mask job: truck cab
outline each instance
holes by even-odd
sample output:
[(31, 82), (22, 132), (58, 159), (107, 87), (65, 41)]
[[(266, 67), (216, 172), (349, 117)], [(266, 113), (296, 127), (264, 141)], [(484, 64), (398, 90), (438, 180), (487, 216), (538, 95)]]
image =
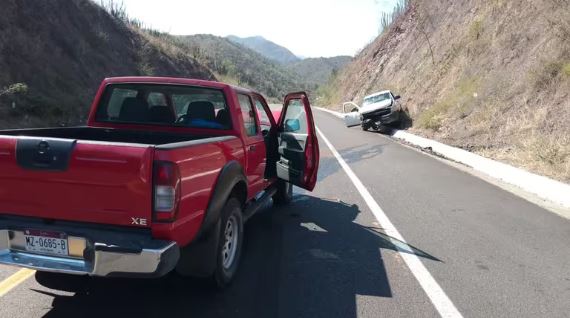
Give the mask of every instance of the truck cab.
[[(348, 127), (355, 126), (360, 124), (363, 130), (367, 130), (371, 128), (378, 131), (382, 125), (388, 125), (398, 123), (400, 122), (401, 109), (398, 104), (400, 97), (399, 95), (394, 95), (390, 90), (384, 90), (364, 97), (362, 105), (359, 106), (351, 102), (345, 103), (344, 102), (343, 109), (346, 114), (345, 117), (345, 123)], [(351, 110), (347, 113), (346, 110), (347, 108)]]

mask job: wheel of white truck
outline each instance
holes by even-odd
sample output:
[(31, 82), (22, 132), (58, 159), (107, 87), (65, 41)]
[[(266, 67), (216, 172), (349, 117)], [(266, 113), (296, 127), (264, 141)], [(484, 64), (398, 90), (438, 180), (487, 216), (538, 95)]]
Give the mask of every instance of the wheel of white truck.
[(283, 205), (287, 204), (291, 202), (293, 197), (293, 185), (290, 183), (283, 180), (278, 180), (277, 185), (276, 183), (277, 188), (277, 192), (273, 195), (273, 200), (275, 204), (279, 205)]
[(243, 238), (243, 221), (241, 205), (238, 199), (232, 197), (227, 202), (222, 211), (220, 237), (218, 247), (217, 265), (214, 274), (214, 278), (216, 285), (220, 288), (226, 287), (233, 279), (238, 269), (241, 253)]

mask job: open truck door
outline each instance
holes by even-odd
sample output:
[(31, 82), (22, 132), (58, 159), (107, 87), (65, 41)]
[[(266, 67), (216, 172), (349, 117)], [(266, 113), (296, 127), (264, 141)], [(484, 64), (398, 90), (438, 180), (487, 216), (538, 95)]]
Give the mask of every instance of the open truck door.
[(361, 124), (361, 119), (359, 110), (361, 110), (359, 106), (352, 102), (347, 102), (343, 104), (344, 121), (346, 126), (349, 127), (356, 126)]
[(312, 191), (316, 185), (319, 162), (319, 148), (315, 125), (308, 97), (305, 92), (298, 92), (296, 93), (291, 93), (285, 96), (284, 105), (278, 124), (279, 159), (277, 163), (277, 174), (279, 178), (299, 187)]

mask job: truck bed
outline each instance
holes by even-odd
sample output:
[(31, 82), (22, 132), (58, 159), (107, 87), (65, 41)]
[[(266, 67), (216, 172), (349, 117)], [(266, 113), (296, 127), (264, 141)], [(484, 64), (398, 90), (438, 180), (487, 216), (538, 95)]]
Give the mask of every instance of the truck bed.
[(7, 130), (0, 130), (0, 136), (19, 136), (34, 137), (57, 138), (79, 140), (109, 142), (132, 143), (150, 145), (163, 145), (188, 141), (203, 139), (211, 137), (211, 136), (161, 132), (153, 131), (141, 131), (117, 129), (86, 127), (66, 127), (62, 128), (21, 129)]
[[(234, 136), (215, 137), (204, 135), (169, 132), (145, 131), (87, 127), (60, 128), (0, 130), (0, 215), (26, 216), (47, 219), (102, 223), (110, 225), (132, 225), (132, 220), (137, 218), (146, 220), (142, 226), (147, 228), (151, 223), (153, 160), (170, 160), (167, 156), (174, 156), (173, 161), (177, 161), (178, 156), (189, 157), (213, 153), (206, 167), (211, 163), (218, 165), (219, 144), (227, 140), (238, 139)], [(215, 178), (214, 174), (207, 178)]]

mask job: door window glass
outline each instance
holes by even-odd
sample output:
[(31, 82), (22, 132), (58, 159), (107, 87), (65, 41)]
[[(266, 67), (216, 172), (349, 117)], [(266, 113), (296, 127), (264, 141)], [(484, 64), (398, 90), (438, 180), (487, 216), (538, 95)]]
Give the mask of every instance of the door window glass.
[(255, 136), (257, 133), (257, 129), (255, 119), (255, 113), (254, 113), (250, 98), (246, 95), (238, 94), (238, 99), (240, 106), (242, 114), (243, 122), (246, 133), (249, 136)]
[(308, 134), (308, 128), (306, 111), (301, 99), (293, 99), (289, 101), (284, 120), (284, 132), (291, 132), (303, 134)]
[(136, 97), (138, 92), (136, 90), (128, 89), (121, 89), (117, 88), (114, 92), (109, 99), (108, 105), (107, 107), (108, 117), (113, 119), (118, 118), (123, 103), (126, 98), (132, 98)]
[(255, 105), (260, 123), (261, 128), (262, 132), (264, 130), (270, 130), (271, 128), (271, 122), (265, 109), (263, 106), (262, 102), (260, 100), (256, 99), (255, 101)]
[(150, 92), (148, 96), (147, 101), (150, 107), (157, 106), (168, 106), (165, 95), (163, 93), (157, 92)]

